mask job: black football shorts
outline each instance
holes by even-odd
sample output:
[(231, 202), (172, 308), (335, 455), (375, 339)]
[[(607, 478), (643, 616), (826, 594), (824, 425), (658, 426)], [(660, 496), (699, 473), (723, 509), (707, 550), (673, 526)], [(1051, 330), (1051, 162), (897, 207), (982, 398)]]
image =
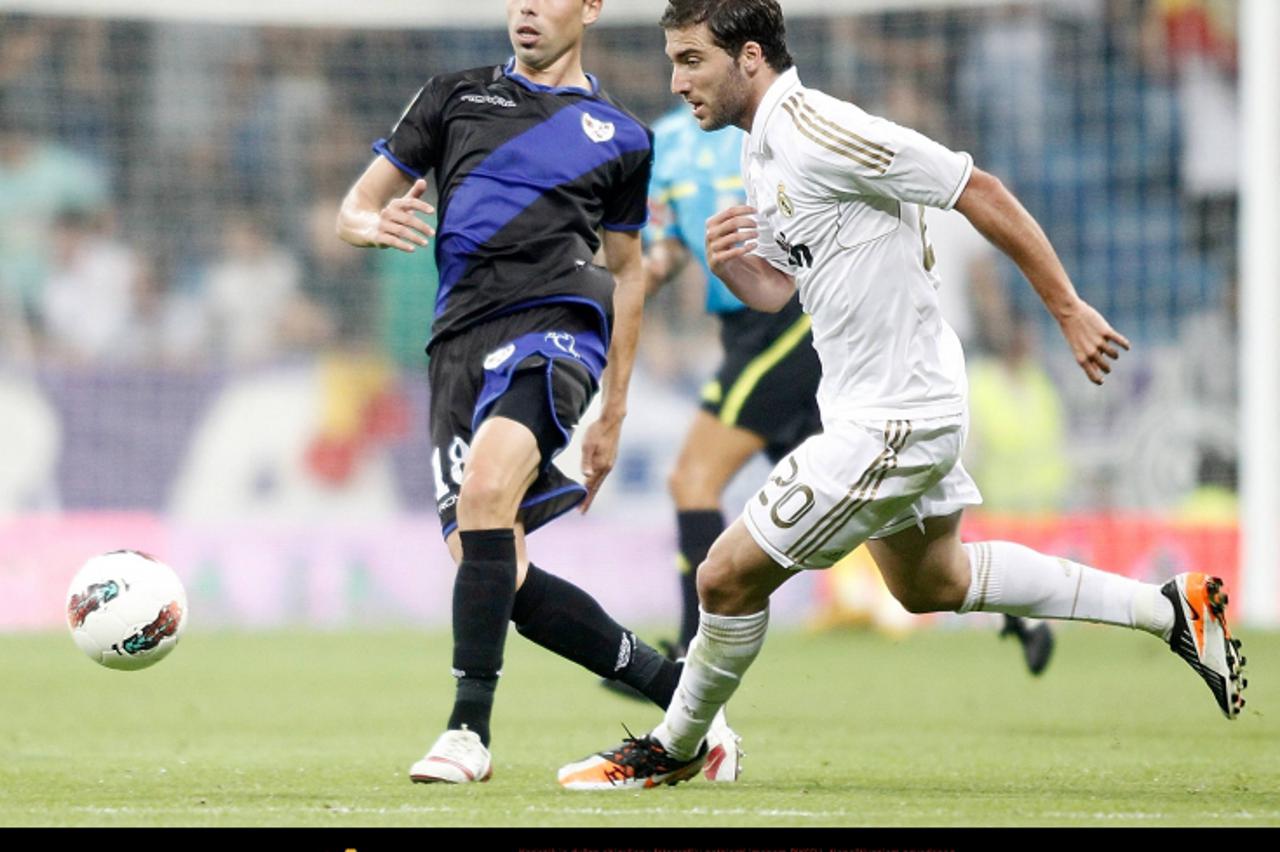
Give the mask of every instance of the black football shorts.
[(816, 395), (821, 375), (820, 361), (813, 347), (809, 316), (802, 311), (798, 297), (794, 296), (779, 313), (768, 313), (745, 309), (721, 315), (721, 336), (724, 358), (714, 378), (703, 387), (701, 408), (728, 426), (743, 429), (759, 435), (766, 443), (765, 453), (775, 463), (810, 436), (822, 430)]
[(553, 304), (531, 308), (482, 323), (433, 345), (429, 367), (432, 462), (438, 513), (446, 538), (456, 527), (456, 507), (467, 453), (476, 430), (487, 417), (502, 416), (524, 424), (534, 433), (542, 458), (539, 474), (521, 501), (518, 518), (530, 532), (579, 504), (586, 496), (586, 488), (559, 471), (551, 461), (569, 442), (572, 433), (598, 387), (608, 348), (598, 332), (599, 322), (571, 305)]

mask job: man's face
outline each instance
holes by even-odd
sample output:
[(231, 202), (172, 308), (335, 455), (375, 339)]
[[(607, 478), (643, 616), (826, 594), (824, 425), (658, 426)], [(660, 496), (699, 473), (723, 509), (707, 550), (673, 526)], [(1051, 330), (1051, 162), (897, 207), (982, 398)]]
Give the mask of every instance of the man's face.
[(666, 53), (673, 64), (671, 90), (685, 99), (693, 108), (693, 115), (703, 130), (712, 131), (731, 125), (740, 125), (749, 105), (749, 84), (736, 59), (715, 44), (706, 23), (683, 29), (666, 30)]
[(586, 25), (593, 22), (599, 15), (601, 0), (506, 0), (508, 34), (518, 60), (524, 65), (535, 70), (546, 69), (581, 41)]

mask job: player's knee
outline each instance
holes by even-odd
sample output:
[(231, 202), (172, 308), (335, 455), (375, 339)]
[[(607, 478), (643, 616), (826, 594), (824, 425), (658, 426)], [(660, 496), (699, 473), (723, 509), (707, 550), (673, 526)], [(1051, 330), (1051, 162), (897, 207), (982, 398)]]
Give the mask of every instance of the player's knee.
[(730, 561), (716, 558), (712, 555), (698, 567), (696, 581), (700, 604), (705, 611), (721, 615), (748, 615), (759, 611), (767, 605), (768, 599), (767, 595), (761, 599), (753, 585)]
[(732, 582), (729, 574), (723, 570), (723, 567), (707, 559), (699, 565), (696, 575), (696, 584), (700, 605), (708, 612), (723, 614), (733, 603), (738, 596), (737, 590)]
[(474, 468), (467, 471), (460, 486), (458, 508), (459, 513), (473, 516), (478, 515), (505, 520), (506, 515), (514, 513), (514, 507), (517, 501), (508, 477), (500, 472)]

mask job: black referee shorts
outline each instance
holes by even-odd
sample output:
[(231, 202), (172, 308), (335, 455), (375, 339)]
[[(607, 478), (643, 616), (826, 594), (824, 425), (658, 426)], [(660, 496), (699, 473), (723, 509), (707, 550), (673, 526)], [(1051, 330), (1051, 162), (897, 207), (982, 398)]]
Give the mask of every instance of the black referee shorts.
[(530, 532), (579, 504), (586, 496), (586, 488), (558, 470), (551, 461), (569, 442), (572, 433), (598, 387), (598, 377), (604, 365), (604, 345), (599, 336), (598, 322), (569, 305), (548, 305), (525, 310), (477, 325), (432, 346), (429, 368), (432, 459), (438, 514), (446, 538), (456, 527), (456, 507), (466, 459), (475, 431), (486, 418), (498, 415), (524, 424), (535, 435), (541, 456), (540, 472), (521, 502), (518, 518)]
[(766, 443), (765, 453), (775, 463), (810, 436), (822, 430), (816, 396), (822, 369), (813, 345), (809, 316), (803, 312), (797, 295), (779, 313), (767, 313), (746, 309), (721, 315), (721, 336), (724, 358), (715, 376), (702, 390), (702, 408), (728, 426), (743, 429), (759, 435)]

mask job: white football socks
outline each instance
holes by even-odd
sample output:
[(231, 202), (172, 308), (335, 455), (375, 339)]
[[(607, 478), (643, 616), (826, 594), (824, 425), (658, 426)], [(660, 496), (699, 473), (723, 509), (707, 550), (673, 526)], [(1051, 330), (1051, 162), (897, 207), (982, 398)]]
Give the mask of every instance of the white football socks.
[(959, 612), (987, 611), (1019, 616), (1092, 621), (1140, 629), (1167, 640), (1174, 622), (1172, 603), (1160, 593), (1159, 587), (1056, 557), (1046, 555), (1021, 545), (1000, 541), (986, 541), (963, 545), (969, 557), (971, 576), (970, 586)]
[(663, 720), (651, 735), (661, 743), (669, 754), (679, 760), (689, 760), (696, 755), (717, 711), (728, 701), (763, 645), (768, 623), (768, 609), (743, 617), (714, 615), (701, 610), (699, 630), (690, 644), (677, 688)]

